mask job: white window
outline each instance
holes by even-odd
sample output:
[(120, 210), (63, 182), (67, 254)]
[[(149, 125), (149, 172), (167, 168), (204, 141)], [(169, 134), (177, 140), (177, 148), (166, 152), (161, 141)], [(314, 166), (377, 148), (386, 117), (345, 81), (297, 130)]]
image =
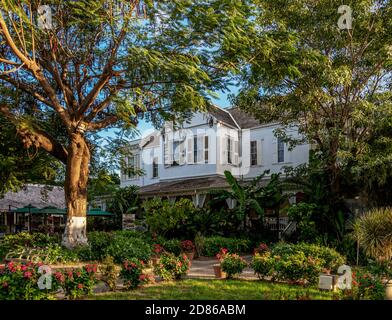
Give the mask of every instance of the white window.
[(284, 162), (285, 155), (284, 152), (284, 143), (282, 139), (283, 138), (278, 138), (278, 142), (277, 146), (278, 150), (277, 149), (278, 157), (278, 163)]
[(257, 141), (251, 141), (250, 144), (250, 161), (251, 166), (255, 166), (258, 165), (258, 154), (257, 145)]

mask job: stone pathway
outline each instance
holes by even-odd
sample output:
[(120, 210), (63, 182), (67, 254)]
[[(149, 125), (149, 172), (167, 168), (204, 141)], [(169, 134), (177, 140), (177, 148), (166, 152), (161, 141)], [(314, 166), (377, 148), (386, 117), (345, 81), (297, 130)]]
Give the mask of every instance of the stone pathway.
[[(196, 278), (203, 279), (216, 279), (213, 268), (213, 265), (217, 263), (217, 259), (214, 257), (209, 258), (205, 257), (201, 257), (193, 260), (190, 270), (185, 278), (198, 279)], [(249, 279), (253, 279), (255, 280), (259, 278), (257, 277), (252, 269), (248, 267), (243, 272), (238, 278)], [(243, 257), (248, 263), (251, 259), (251, 256), (245, 256)]]

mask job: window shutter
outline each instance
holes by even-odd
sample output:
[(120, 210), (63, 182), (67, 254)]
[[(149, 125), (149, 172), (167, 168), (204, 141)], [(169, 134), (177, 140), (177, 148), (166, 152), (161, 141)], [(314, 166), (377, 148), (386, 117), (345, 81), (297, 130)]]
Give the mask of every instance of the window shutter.
[(257, 165), (262, 165), (262, 140), (257, 140)]
[(193, 136), (189, 136), (187, 140), (187, 163), (190, 164), (194, 163), (193, 154)]
[(278, 142), (276, 137), (273, 138), (272, 149), (272, 163), (277, 163), (278, 161)]
[(169, 140), (167, 136), (167, 140), (166, 138), (165, 143), (164, 154), (165, 152), (164, 158), (165, 162), (165, 167), (167, 167), (171, 166), (173, 158), (173, 144), (172, 140)]
[(220, 138), (221, 144), (221, 152), (220, 150), (221, 159), (220, 161), (222, 165), (228, 164), (227, 163), (228, 154), (227, 151), (227, 141), (228, 137), (222, 137)]
[(179, 159), (180, 165), (184, 165), (185, 163), (185, 149), (184, 151), (185, 147), (184, 142), (183, 140), (179, 145), (179, 152), (180, 154)]
[(233, 164), (235, 165), (239, 165), (239, 141), (237, 140), (235, 141), (234, 142), (234, 148), (233, 152), (234, 150)]
[(204, 145), (203, 136), (198, 136), (197, 139), (197, 163), (203, 163), (204, 159)]

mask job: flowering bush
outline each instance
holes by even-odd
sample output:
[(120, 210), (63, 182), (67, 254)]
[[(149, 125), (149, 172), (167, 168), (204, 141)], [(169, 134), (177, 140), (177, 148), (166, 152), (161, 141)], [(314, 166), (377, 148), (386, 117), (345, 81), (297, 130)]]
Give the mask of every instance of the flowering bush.
[(216, 254), (216, 258), (220, 261), (218, 262), (222, 262), (224, 258), (228, 255), (228, 249), (226, 248), (221, 248), (218, 254)]
[(43, 290), (39, 289), (38, 284), (38, 279), (43, 275), (37, 271), (42, 264), (42, 263), (35, 264), (30, 262), (28, 263), (16, 263), (10, 262), (4, 266), (0, 266), (0, 300), (45, 300), (54, 298), (54, 294), (58, 288), (52, 284), (52, 288)]
[(140, 283), (141, 285), (155, 283), (155, 279), (154, 275), (150, 274), (144, 274), (142, 273), (139, 277)]
[(223, 249), (220, 251), (222, 252), (217, 255), (218, 260), (220, 260), (222, 271), (226, 273), (227, 274), (227, 278), (230, 279), (235, 275), (242, 273), (243, 271), (247, 266), (247, 262), (237, 254), (232, 254), (227, 252), (227, 249)]
[(188, 258), (185, 254), (178, 256), (168, 253), (166, 253), (161, 256), (160, 263), (154, 267), (154, 273), (159, 276), (164, 280), (168, 280), (179, 279), (183, 275), (185, 275), (188, 271), (190, 266), (190, 262)]
[(272, 277), (272, 280), (280, 280), (301, 283), (316, 283), (320, 273), (323, 271), (330, 270), (336, 271), (338, 267), (343, 264), (345, 259), (335, 251), (329, 248), (300, 243), (295, 245), (282, 243), (274, 246), (271, 251), (266, 251), (263, 253), (256, 253), (253, 258), (252, 263), (252, 267), (257, 275), (261, 278), (268, 276)]
[(352, 290), (345, 290), (342, 294), (342, 298), (345, 300), (384, 300), (385, 291), (383, 283), (381, 282), (379, 278), (374, 276), (369, 273), (353, 272), (352, 275)]
[(164, 248), (159, 244), (154, 244), (153, 247), (153, 251), (156, 256), (159, 256), (164, 250)]
[[(45, 276), (45, 272), (40, 273), (38, 268), (44, 264), (41, 262), (36, 264), (31, 262), (25, 263), (15, 263), (11, 262), (0, 269), (0, 300), (4, 299), (15, 300), (30, 300), (53, 299), (56, 292), (62, 287), (66, 298), (71, 299), (75, 299), (90, 293), (96, 281), (97, 265), (87, 265), (79, 269), (71, 269), (67, 271), (61, 270), (53, 272), (51, 279), (51, 284), (50, 289), (39, 289), (38, 282), (41, 276)], [(48, 282), (48, 277), (44, 283)]]
[(254, 249), (254, 254), (262, 254), (270, 250), (267, 244), (263, 243), (260, 243), (258, 247)]
[(124, 280), (124, 285), (125, 285), (127, 289), (134, 289), (138, 287), (141, 283), (143, 280), (142, 274), (144, 265), (144, 262), (139, 260), (135, 258), (128, 260), (123, 263), (123, 267), (120, 274), (121, 276)]
[(94, 286), (97, 282), (97, 264), (88, 264), (82, 268), (59, 270), (53, 273), (54, 277), (52, 282), (55, 286), (63, 288), (66, 299), (77, 299), (85, 295), (91, 294)]
[(181, 246), (183, 251), (186, 252), (193, 252), (195, 248), (195, 247), (192, 241), (190, 240), (185, 240), (181, 242)]

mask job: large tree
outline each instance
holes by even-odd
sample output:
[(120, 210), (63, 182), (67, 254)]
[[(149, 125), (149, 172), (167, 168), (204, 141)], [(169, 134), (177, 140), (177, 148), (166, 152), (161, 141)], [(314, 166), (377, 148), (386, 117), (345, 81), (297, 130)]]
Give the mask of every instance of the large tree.
[[(325, 170), (329, 179), (328, 185), (334, 197), (342, 194), (342, 180), (343, 172), (358, 177), (372, 169), (372, 176), (383, 166), (390, 168), (392, 139), (390, 121), (392, 114), (391, 86), (392, 82), (392, 6), (391, 1), (381, 0), (365, 0), (347, 1), (343, 4), (350, 6), (339, 9), (342, 4), (341, 0), (256, 0), (254, 10), (254, 19), (255, 27), (249, 37), (255, 40), (253, 46), (249, 47), (243, 70), (243, 88), (236, 101), (241, 107), (265, 121), (278, 121), (287, 126), (295, 124), (307, 140), (314, 145), (322, 164), (320, 169)], [(286, 136), (288, 142), (291, 138)]]
[[(134, 128), (140, 118), (145, 117), (157, 124), (163, 119), (185, 118), (186, 112), (206, 107), (211, 91), (226, 88), (222, 78), (231, 70), (236, 59), (231, 51), (229, 43), (242, 35), (243, 2), (218, 1), (142, 1), (132, 0), (79, 0), (71, 1), (51, 0), (46, 3), (51, 6), (52, 20), (44, 19), (38, 13), (40, 1), (12, 0), (2, 0), (0, 11), (0, 79), (2, 85), (13, 90), (29, 94), (35, 100), (33, 116), (55, 112), (66, 130), (66, 141), (60, 141), (34, 122), (34, 117), (29, 118), (29, 125), (18, 126), (18, 133), (27, 147), (41, 148), (66, 165), (65, 194), (68, 216), (62, 244), (72, 247), (86, 243), (86, 221), (87, 187), (92, 144), (91, 133), (110, 127)], [(3, 102), (0, 111), (16, 122), (19, 118), (18, 105)], [(226, 51), (225, 58), (220, 54), (219, 47)], [(43, 23), (37, 26), (37, 19)]]

